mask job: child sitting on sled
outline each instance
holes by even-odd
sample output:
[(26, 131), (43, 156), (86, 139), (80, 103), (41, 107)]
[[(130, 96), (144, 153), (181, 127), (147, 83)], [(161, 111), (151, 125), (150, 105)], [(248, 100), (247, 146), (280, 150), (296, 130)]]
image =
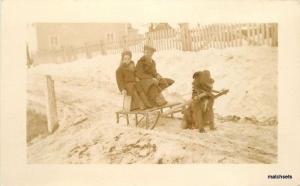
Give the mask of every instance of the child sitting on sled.
[(131, 58), (132, 58), (132, 54), (131, 51), (123, 51), (121, 55), (121, 63), (117, 70), (116, 71), (116, 78), (118, 87), (123, 96), (127, 96), (125, 95), (131, 96), (132, 100), (131, 98), (130, 110), (142, 109), (151, 108), (151, 106), (147, 99), (147, 98), (141, 86), (138, 84), (137, 79), (135, 75), (135, 65)]

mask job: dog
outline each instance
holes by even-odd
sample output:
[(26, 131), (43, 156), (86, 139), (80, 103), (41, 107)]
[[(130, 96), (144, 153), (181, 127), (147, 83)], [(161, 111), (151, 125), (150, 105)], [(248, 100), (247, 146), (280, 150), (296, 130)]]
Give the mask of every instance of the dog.
[(192, 101), (183, 112), (183, 116), (182, 127), (184, 129), (199, 129), (199, 132), (205, 132), (204, 127), (208, 125), (211, 130), (215, 130), (214, 122), (213, 103), (214, 105), (213, 85), (214, 81), (211, 77), (210, 72), (211, 71), (206, 70), (202, 71), (198, 71), (193, 74), (193, 84)]

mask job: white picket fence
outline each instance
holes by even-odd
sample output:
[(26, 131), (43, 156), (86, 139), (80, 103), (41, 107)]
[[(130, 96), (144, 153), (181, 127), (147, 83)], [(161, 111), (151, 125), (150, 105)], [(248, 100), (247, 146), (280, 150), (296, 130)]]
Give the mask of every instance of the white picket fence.
[[(248, 46), (260, 46), (258, 45), (277, 46), (278, 44), (278, 29), (277, 24), (271, 23), (249, 23), (245, 24), (214, 24), (199, 26), (189, 29), (187, 33), (183, 33), (184, 31), (177, 29), (178, 30), (173, 29), (157, 31), (145, 34), (144, 38), (143, 38), (138, 41), (135, 40), (131, 41), (129, 40), (127, 48), (134, 52), (142, 52), (144, 44), (148, 43), (152, 45), (159, 51), (168, 50), (173, 49), (182, 50), (184, 43), (190, 46), (190, 51), (196, 51), (203, 50), (211, 48), (219, 48), (219, 49), (231, 47)], [(108, 50), (108, 53), (118, 53), (124, 49), (122, 48), (115, 48), (117, 49)]]
[(60, 50), (50, 52), (42, 55), (52, 61), (60, 62), (67, 61), (72, 61), (78, 58), (78, 56), (86, 56), (86, 58), (90, 58), (94, 55), (103, 54), (101, 55), (110, 54), (120, 54), (124, 49), (128, 49), (134, 52), (142, 52), (145, 44), (150, 44), (154, 46), (157, 51), (171, 50), (198, 51), (214, 48), (220, 49), (232, 47), (249, 46), (258, 46), (263, 45), (275, 47), (278, 46), (278, 25), (275, 23), (246, 23), (242, 24), (238, 23), (222, 23), (218, 24), (199, 25), (193, 28), (177, 29), (172, 29), (156, 31), (145, 33), (143, 37), (139, 38), (126, 38), (126, 42), (117, 40), (103, 43), (99, 42), (92, 45), (88, 45), (78, 48), (63, 48)]

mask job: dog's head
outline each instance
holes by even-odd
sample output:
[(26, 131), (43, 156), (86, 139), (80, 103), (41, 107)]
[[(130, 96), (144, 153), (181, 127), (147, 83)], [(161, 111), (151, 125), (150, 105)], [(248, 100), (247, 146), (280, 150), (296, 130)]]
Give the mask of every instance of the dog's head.
[(193, 74), (193, 84), (206, 90), (211, 90), (213, 86), (214, 81), (211, 77), (210, 71), (206, 70), (202, 71), (198, 71)]

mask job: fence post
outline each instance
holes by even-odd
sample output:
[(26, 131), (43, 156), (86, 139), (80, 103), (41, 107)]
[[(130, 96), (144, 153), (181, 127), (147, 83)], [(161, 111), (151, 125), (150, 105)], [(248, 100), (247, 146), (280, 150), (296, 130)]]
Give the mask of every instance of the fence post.
[(217, 24), (214, 24), (214, 30), (215, 44), (215, 48), (221, 49), (219, 48), (221, 48), (220, 41), (220, 37), (221, 39), (220, 34), (220, 26), (219, 28), (220, 24), (219, 23), (215, 23)]
[(230, 47), (229, 38), (229, 25), (228, 24), (230, 23), (226, 23), (224, 26), (225, 34), (224, 39), (225, 37), (225, 43), (224, 41), (225, 45), (225, 48), (229, 48)]
[(200, 42), (200, 50), (203, 50), (204, 49), (205, 41), (205, 27), (204, 26), (200, 26), (200, 31), (201, 35)]
[(61, 57), (64, 63), (65, 62), (67, 61), (65, 53), (65, 49), (62, 45), (60, 53), (61, 55)]
[(209, 48), (213, 48), (213, 36), (212, 31), (213, 33), (212, 26), (213, 25), (208, 25), (208, 33), (209, 37), (208, 35), (209, 41)]
[(225, 41), (225, 27), (223, 23), (220, 23), (219, 25), (220, 39), (220, 47), (221, 49), (226, 48)]
[(259, 41), (260, 45), (264, 45), (264, 36), (263, 25), (261, 22), (259, 25), (259, 31), (260, 29), (259, 34), (260, 38), (259, 36), (260, 43)]
[(238, 29), (239, 35), (238, 33), (239, 37), (239, 45), (237, 46), (243, 46), (243, 24), (238, 24)]
[(159, 31), (159, 37), (161, 38), (159, 38), (161, 46), (161, 50), (164, 50), (164, 41), (163, 43), (164, 39), (164, 30), (163, 29)]
[(170, 39), (169, 37), (170, 41), (170, 46), (169, 44), (170, 48), (171, 49), (175, 49), (174, 42), (175, 37), (176, 39), (175, 30), (170, 30)]
[(233, 27), (233, 23), (230, 23), (229, 27), (230, 31), (230, 43), (231, 47), (234, 47), (234, 33), (233, 29), (234, 31)]
[(171, 34), (171, 30), (169, 29), (168, 28), (167, 32), (166, 36), (167, 34), (166, 40), (167, 38), (167, 50), (170, 50), (171, 49), (170, 44), (171, 46), (170, 42)]
[(164, 42), (163, 35), (163, 30), (162, 30), (160, 31), (159, 32), (159, 36), (160, 50), (163, 51), (164, 49), (164, 44), (163, 40)]
[(69, 63), (71, 60), (70, 49), (69, 45), (68, 48), (67, 46), (65, 52), (67, 60)]
[(156, 39), (157, 47), (158, 51), (161, 51), (161, 41), (160, 43), (161, 39), (161, 36), (160, 35), (161, 31), (157, 30), (159, 31), (156, 31)]
[(235, 37), (234, 27), (234, 23), (231, 23), (230, 26), (230, 33), (231, 37), (230, 35), (231, 39), (231, 47), (235, 47), (235, 39), (234, 35)]
[(267, 22), (265, 25), (266, 29), (265, 27), (266, 33), (266, 43), (268, 47), (270, 44), (269, 39), (270, 41), (270, 32), (269, 25)]
[(238, 24), (236, 23), (234, 24), (233, 25), (233, 32), (234, 34), (233, 33), (234, 41), (234, 47), (238, 47)]
[(229, 23), (226, 23), (225, 26), (225, 39), (226, 47), (224, 48), (229, 48), (230, 46), (230, 38), (229, 33), (230, 35), (229, 31), (230, 33), (229, 27)]
[(225, 34), (223, 33), (225, 33), (224, 29), (225, 30), (224, 24), (221, 23), (220, 26), (220, 43), (221, 49), (225, 48), (226, 46), (225, 45), (225, 41), (224, 43), (225, 40), (225, 36), (224, 38)]
[(261, 33), (260, 27), (260, 23), (257, 23), (256, 26), (256, 44), (258, 45), (262, 45), (260, 43), (261, 41), (260, 36), (261, 38), (260, 31)]
[(201, 50), (202, 40), (202, 33), (201, 28), (199, 25), (197, 28), (197, 39), (198, 37), (197, 42), (197, 51)]
[(258, 40), (259, 42), (258, 37), (258, 32), (257, 25), (255, 22), (253, 25), (253, 34), (254, 32), (253, 41), (255, 46), (259, 45), (258, 44)]
[(195, 39), (194, 38), (195, 34), (194, 29), (190, 29), (189, 31), (191, 36), (191, 51), (194, 51), (195, 47)]
[(152, 34), (153, 38), (152, 42), (153, 40), (153, 46), (155, 47), (158, 52), (159, 50), (157, 43), (157, 31), (154, 31)]
[(99, 44), (100, 46), (100, 51), (102, 55), (106, 55), (106, 52), (103, 40), (100, 40)]
[(189, 30), (188, 23), (180, 23), (182, 24), (178, 24), (180, 25), (181, 37), (182, 43), (182, 47), (183, 51), (191, 51), (192, 45), (191, 39), (191, 35)]
[(211, 30), (211, 40), (212, 48), (216, 48), (216, 47), (215, 43), (216, 45), (215, 41), (215, 24), (212, 24), (211, 27), (210, 32)]
[(215, 26), (217, 26), (217, 38), (218, 48), (221, 49), (222, 48), (221, 37), (221, 24), (219, 23)]
[(265, 25), (267, 24), (263, 23), (261, 24), (262, 36), (262, 45), (265, 45), (266, 41), (266, 26)]
[(180, 31), (181, 30), (177, 29), (175, 35), (176, 33), (174, 41), (174, 45), (177, 50), (180, 50), (180, 43), (181, 43), (180, 39), (181, 35), (180, 36)]
[(91, 55), (89, 50), (88, 45), (86, 42), (85, 45), (86, 58), (91, 58)]
[(216, 43), (216, 48), (220, 49), (221, 48), (220, 45), (220, 33), (219, 24), (217, 24), (219, 23), (215, 24), (215, 29)]
[(202, 27), (199, 26), (198, 28), (199, 38), (198, 42), (199, 40), (199, 42), (197, 50), (200, 51), (198, 50), (202, 50), (203, 40), (203, 32)]
[(249, 41), (250, 35), (250, 26), (249, 25), (251, 24), (247, 23), (246, 25), (247, 31), (247, 35), (246, 33), (245, 39), (247, 42), (248, 47), (250, 44), (250, 39)]
[(255, 24), (256, 28), (256, 45), (260, 45), (260, 24), (258, 23), (259, 24)]
[(76, 60), (77, 59), (77, 55), (74, 47), (72, 46), (71, 48), (72, 60)]
[(213, 32), (214, 44), (214, 48), (218, 48), (218, 43), (217, 38), (218, 40), (217, 36), (218, 32), (217, 34), (218, 30), (217, 32), (217, 25), (215, 24), (213, 24)]
[(166, 50), (167, 45), (166, 42), (166, 37), (165, 30), (162, 30), (162, 35), (163, 37), (162, 42), (163, 46), (163, 50)]
[(237, 36), (236, 27), (237, 29), (236, 24), (237, 23), (230, 23), (229, 27), (230, 31), (231, 45), (231, 47), (236, 47), (236, 42)]
[(254, 23), (251, 23), (251, 42), (254, 47), (255, 45), (255, 27)]
[(208, 25), (206, 25), (204, 29), (205, 31), (205, 49), (209, 49), (210, 47), (210, 41), (209, 38), (210, 40), (209, 35)]
[(224, 37), (224, 48), (230, 47), (229, 46), (229, 38), (228, 40), (229, 36), (228, 32), (229, 32), (228, 28), (228, 24), (224, 24), (226, 25), (223, 25)]
[(209, 49), (210, 47), (210, 38), (209, 25), (205, 25), (205, 37), (206, 45), (206, 49)]
[(194, 38), (195, 45), (194, 43), (195, 47), (195, 51), (199, 51), (200, 45), (200, 32), (199, 27), (196, 27), (195, 30), (195, 34), (194, 36), (195, 40)]
[(254, 23), (252, 23), (252, 40), (253, 46), (256, 46), (256, 24)]
[(272, 23), (272, 47), (278, 46), (278, 27), (277, 23)]
[(249, 24), (251, 25), (250, 29), (251, 27), (251, 45), (254, 46), (255, 46), (255, 27), (254, 23)]
[(54, 131), (58, 126), (57, 110), (56, 101), (55, 95), (54, 82), (49, 75), (46, 75), (45, 77), (46, 83), (45, 90), (46, 104), (47, 120), (48, 130), (50, 133), (54, 132)]

